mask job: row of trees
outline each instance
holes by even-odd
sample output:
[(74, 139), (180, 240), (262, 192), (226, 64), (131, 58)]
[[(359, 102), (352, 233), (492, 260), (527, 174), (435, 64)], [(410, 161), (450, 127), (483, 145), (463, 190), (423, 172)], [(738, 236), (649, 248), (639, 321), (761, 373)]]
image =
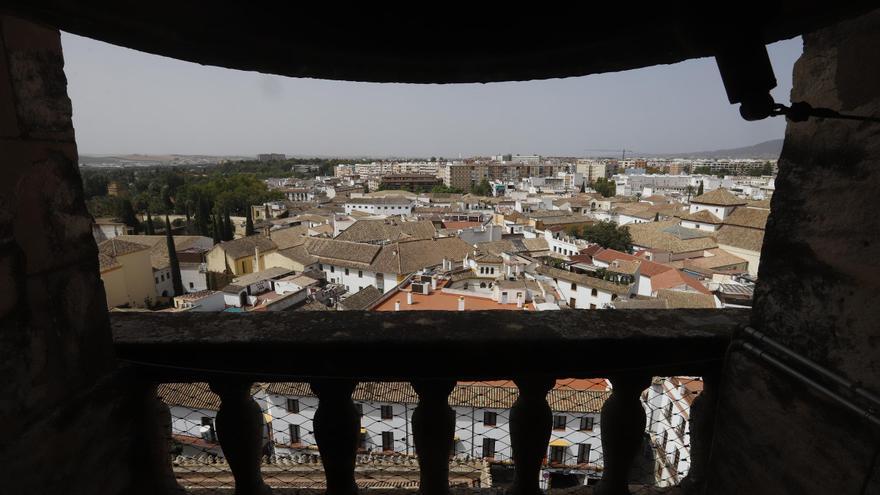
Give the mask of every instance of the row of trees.
[[(217, 212), (208, 207), (207, 202), (201, 202), (199, 207), (194, 216), (187, 210), (185, 220), (177, 219), (173, 222), (168, 222), (167, 228), (184, 226), (184, 234), (189, 235), (200, 235), (213, 238), (215, 243), (234, 239), (235, 228), (229, 211)], [(119, 221), (134, 229), (135, 233), (142, 233), (148, 235), (155, 235), (160, 232), (156, 227), (151, 211), (147, 210), (146, 217), (143, 222), (138, 219), (131, 201), (126, 198), (117, 198), (114, 202), (115, 208), (114, 217)], [(246, 214), (246, 226), (245, 231), (246, 235), (252, 235), (256, 232), (249, 207)]]
[(189, 166), (101, 168), (83, 167), (81, 171), (85, 196), (94, 215), (103, 216), (114, 209), (113, 201), (107, 199), (109, 184), (116, 184), (131, 201), (137, 211), (150, 211), (156, 214), (184, 214), (187, 207), (195, 212), (199, 199), (204, 198), (220, 212), (227, 210), (238, 215), (244, 215), (251, 203), (279, 199), (280, 195), (267, 190), (262, 180), (271, 177), (289, 177), (312, 178), (318, 175), (332, 175), (334, 166), (343, 161), (339, 159), (308, 158), (268, 162), (247, 161), (227, 162), (221, 164)]
[[(250, 216), (250, 205), (282, 199), (281, 193), (268, 190), (264, 182), (251, 174), (226, 175), (215, 171), (206, 175), (180, 169), (165, 170), (95, 169), (82, 169), (83, 184), (90, 213), (96, 217), (113, 217), (141, 232), (156, 231), (151, 219), (153, 215), (177, 214), (186, 216), (187, 232), (214, 237), (214, 225), (232, 224), (227, 220), (230, 215)], [(121, 196), (113, 197), (106, 195), (109, 183), (116, 183), (122, 191)], [(141, 225), (136, 216), (135, 211), (147, 212), (146, 225)], [(232, 237), (227, 232), (229, 228), (218, 228), (220, 240)]]

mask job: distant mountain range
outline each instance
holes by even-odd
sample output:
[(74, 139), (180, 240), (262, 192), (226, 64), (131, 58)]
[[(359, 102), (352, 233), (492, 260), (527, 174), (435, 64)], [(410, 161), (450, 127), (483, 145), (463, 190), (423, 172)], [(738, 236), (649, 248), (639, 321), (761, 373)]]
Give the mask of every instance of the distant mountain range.
[(667, 157), (692, 158), (715, 159), (729, 158), (734, 159), (745, 159), (749, 158), (758, 159), (777, 159), (782, 151), (783, 139), (776, 139), (762, 142), (751, 146), (737, 148), (708, 151), (657, 155)]
[[(142, 154), (104, 155), (95, 155), (81, 154), (79, 157), (80, 165), (87, 166), (102, 166), (106, 167), (135, 166), (180, 165), (196, 165), (216, 163), (229, 160), (253, 160), (255, 157), (239, 156), (181, 155), (146, 155)], [(646, 156), (655, 157), (707, 159), (777, 159), (780, 155), (784, 139), (775, 139), (745, 147), (707, 151), (665, 154), (652, 154)], [(359, 157), (365, 161), (370, 158)]]
[(79, 162), (81, 166), (110, 167), (133, 166), (185, 165), (193, 165), (210, 164), (228, 160), (238, 160), (253, 159), (253, 157), (237, 156), (188, 155), (157, 155), (135, 154), (113, 155), (97, 155), (79, 154)]

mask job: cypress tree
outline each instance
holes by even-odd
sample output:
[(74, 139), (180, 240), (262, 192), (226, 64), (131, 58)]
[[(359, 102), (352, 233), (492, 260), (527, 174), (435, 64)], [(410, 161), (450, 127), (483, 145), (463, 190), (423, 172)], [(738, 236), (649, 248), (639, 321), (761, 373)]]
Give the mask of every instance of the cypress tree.
[(147, 216), (145, 228), (145, 234), (149, 235), (153, 235), (155, 234), (155, 230), (153, 222), (150, 211), (148, 209), (147, 212)]
[(179, 264), (173, 239), (169, 218), (166, 214), (165, 222), (166, 234), (166, 239), (170, 269), (173, 285), (173, 295), (175, 296), (183, 294), (183, 287)]
[(220, 243), (222, 239), (221, 234), (220, 226), (218, 221), (217, 216), (214, 216), (212, 221), (213, 227), (213, 238), (214, 244)]
[(188, 200), (184, 205), (185, 209), (185, 230), (186, 234), (191, 235), (192, 233), (192, 228), (190, 212), (190, 204)]
[(246, 210), (246, 219), (245, 236), (250, 236), (255, 234), (254, 225), (252, 217), (251, 208), (248, 207)]
[(198, 209), (196, 217), (196, 227), (200, 235), (204, 236), (208, 236), (212, 235), (210, 221), (211, 221), (209, 208), (207, 202), (203, 198), (199, 197), (198, 200)]
[(223, 236), (223, 240), (229, 241), (234, 239), (235, 230), (228, 209), (224, 214), (222, 221), (221, 229)]
[(699, 188), (698, 186), (697, 196), (703, 195), (704, 193), (704, 186), (703, 181), (700, 181)]
[(135, 214), (133, 206), (129, 199), (122, 199), (117, 205), (117, 215), (120, 221), (128, 226), (133, 227), (135, 234), (141, 231), (141, 225)]

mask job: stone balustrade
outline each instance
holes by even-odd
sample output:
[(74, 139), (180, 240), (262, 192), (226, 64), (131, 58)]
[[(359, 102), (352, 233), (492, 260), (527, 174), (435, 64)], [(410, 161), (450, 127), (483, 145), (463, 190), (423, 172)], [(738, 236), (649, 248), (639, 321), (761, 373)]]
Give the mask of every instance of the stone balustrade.
[[(552, 426), (552, 413), (545, 397), (557, 378), (609, 377), (613, 389), (601, 412), (601, 439), (604, 456), (603, 478), (592, 492), (601, 495), (628, 495), (628, 476), (645, 430), (645, 413), (639, 397), (655, 375), (715, 376), (734, 330), (747, 322), (748, 310), (656, 310), (602, 311), (577, 310), (541, 313), (477, 312), (413, 312), (386, 314), (357, 312), (293, 313), (288, 312), (241, 315), (203, 313), (175, 314), (113, 313), (111, 317), (117, 358), (134, 381), (154, 390), (157, 383), (206, 381), (222, 401), (216, 419), (218, 438), (234, 478), (236, 495), (265, 495), (272, 491), (262, 479), (260, 441), (263, 415), (249, 393), (252, 382), (307, 381), (319, 400), (313, 426), (329, 495), (356, 495), (355, 471), (360, 423), (351, 395), (358, 381), (409, 381), (420, 398), (412, 420), (422, 494), (447, 495), (454, 421), (447, 399), (457, 380), (513, 379), (520, 392), (509, 416), (515, 475), (513, 495), (536, 495)], [(711, 436), (715, 380), (710, 380), (694, 407), (690, 433), (692, 445), (691, 479), (681, 487), (699, 491), (707, 442)], [(378, 351), (395, 356), (395, 360), (372, 360), (366, 365), (363, 356)], [(413, 459), (388, 457), (378, 462), (415, 463)], [(156, 443), (164, 441), (168, 432), (155, 432)], [(282, 462), (312, 463), (312, 457)]]

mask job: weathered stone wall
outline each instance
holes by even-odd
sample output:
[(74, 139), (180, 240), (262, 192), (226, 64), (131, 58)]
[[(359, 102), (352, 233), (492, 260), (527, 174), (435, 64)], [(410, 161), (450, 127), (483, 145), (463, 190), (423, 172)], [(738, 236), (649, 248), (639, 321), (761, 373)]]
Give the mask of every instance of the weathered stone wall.
[[(764, 245), (752, 325), (797, 352), (874, 391), (880, 392), (880, 210), (880, 124), (831, 119), (788, 124)], [(775, 372), (739, 350), (730, 354), (725, 371), (707, 493), (748, 493), (847, 494), (880, 493), (880, 478), (877, 471), (878, 435), (861, 418), (781, 374)], [(871, 14), (804, 36), (804, 54), (795, 66), (792, 99), (854, 115), (880, 116), (880, 10)]]
[(84, 205), (60, 43), (59, 32), (0, 15), (0, 258), (0, 493), (112, 494), (125, 492), (132, 482), (126, 444), (136, 430), (126, 424), (137, 414), (117, 388), (108, 319), (97, 264), (96, 246), (91, 236), (90, 217)]

